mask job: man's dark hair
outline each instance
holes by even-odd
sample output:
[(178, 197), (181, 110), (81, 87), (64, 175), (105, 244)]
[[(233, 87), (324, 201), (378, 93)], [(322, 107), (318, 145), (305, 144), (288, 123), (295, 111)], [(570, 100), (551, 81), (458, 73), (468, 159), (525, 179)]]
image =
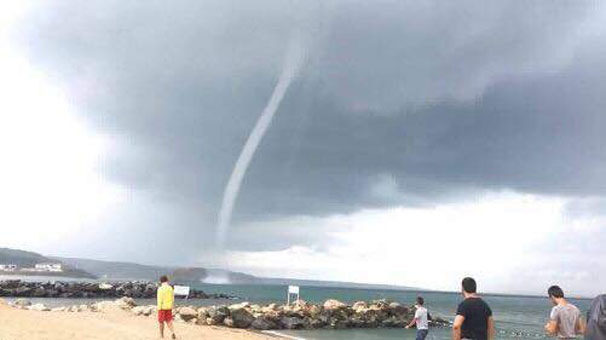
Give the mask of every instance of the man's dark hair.
[(165, 275), (164, 275), (160, 277), (160, 281), (161, 283), (168, 282), (168, 277)]
[(548, 294), (549, 297), (560, 298), (564, 298), (564, 293), (562, 289), (558, 286), (556, 285), (552, 285), (554, 286), (549, 287), (548, 292), (547, 290)]
[(465, 292), (470, 293), (476, 293), (477, 289), (477, 285), (475, 280), (474, 279), (470, 277), (467, 277), (462, 280), (462, 287)]
[(420, 296), (416, 298), (416, 300), (417, 304), (422, 306), (424, 303), (424, 301), (423, 297)]

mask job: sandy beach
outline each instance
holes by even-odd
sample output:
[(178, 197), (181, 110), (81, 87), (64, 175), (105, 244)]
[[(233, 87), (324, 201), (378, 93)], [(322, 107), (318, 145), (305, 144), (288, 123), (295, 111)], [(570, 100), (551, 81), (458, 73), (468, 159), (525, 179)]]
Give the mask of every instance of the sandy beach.
[[(91, 312), (69, 313), (42, 312), (16, 309), (9, 306), (0, 300), (0, 340), (55, 340), (74, 339), (115, 340), (119, 339), (138, 340), (159, 339), (157, 324), (155, 317), (138, 317), (119, 308), (109, 308), (101, 312)], [(175, 323), (176, 332), (179, 339), (246, 340), (252, 340), (275, 339), (276, 338), (243, 330), (193, 325), (182, 323)]]

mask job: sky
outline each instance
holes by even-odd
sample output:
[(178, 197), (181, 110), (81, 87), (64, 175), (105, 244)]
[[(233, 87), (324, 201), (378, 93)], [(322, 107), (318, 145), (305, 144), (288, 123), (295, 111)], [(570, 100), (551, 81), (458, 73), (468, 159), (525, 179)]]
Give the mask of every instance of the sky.
[[(3, 233), (0, 245), (54, 255), (160, 264), (220, 267), (264, 276), (390, 284), (457, 291), (463, 276), (475, 276), (481, 291), (542, 294), (550, 284), (559, 284), (569, 293), (589, 296), (604, 292), (606, 282), (606, 154), (604, 131), (606, 127), (606, 6), (598, 1), (504, 2), (375, 1), (173, 1), (92, 1), (81, 2), (51, 1), (6, 2), (0, 5), (0, 221)], [(217, 247), (217, 222), (224, 191), (241, 151), (286, 66), (293, 43), (304, 51), (302, 64), (297, 68), (242, 180), (223, 247)]]

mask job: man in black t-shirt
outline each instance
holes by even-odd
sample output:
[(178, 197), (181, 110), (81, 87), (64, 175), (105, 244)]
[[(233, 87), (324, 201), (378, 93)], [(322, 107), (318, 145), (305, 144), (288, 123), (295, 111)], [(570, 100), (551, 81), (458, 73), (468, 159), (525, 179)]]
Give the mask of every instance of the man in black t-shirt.
[(491, 310), (487, 303), (476, 294), (477, 286), (473, 278), (468, 277), (463, 279), (462, 284), (462, 292), (465, 299), (458, 305), (457, 312), (453, 325), (453, 340), (469, 339), (478, 340), (488, 340), (493, 338), (494, 334), (494, 323)]

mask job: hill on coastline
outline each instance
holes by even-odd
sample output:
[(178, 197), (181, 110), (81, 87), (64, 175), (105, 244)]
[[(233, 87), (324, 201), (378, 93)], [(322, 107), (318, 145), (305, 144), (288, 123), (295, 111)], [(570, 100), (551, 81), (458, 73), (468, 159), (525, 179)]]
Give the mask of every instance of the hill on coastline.
[(0, 275), (15, 275), (30, 276), (34, 275), (79, 278), (86, 278), (95, 279), (96, 276), (84, 270), (73, 267), (62, 261), (44, 256), (40, 254), (33, 252), (7, 248), (0, 248), (0, 264), (11, 264), (16, 265), (20, 268), (29, 268), (33, 267), (37, 264), (44, 263), (57, 263), (62, 265), (62, 272), (32, 272), (16, 271), (12, 272), (8, 271), (1, 271)]
[(128, 262), (121, 262), (62, 257), (50, 257), (71, 266), (92, 273), (102, 279), (113, 280), (141, 280), (156, 281), (162, 275), (170, 275), (172, 279), (177, 282), (197, 282), (220, 283), (241, 283), (243, 284), (256, 282), (259, 279), (251, 275), (219, 269), (211, 269), (198, 267), (157, 266), (140, 264)]
[(93, 260), (87, 259), (58, 257), (51, 256), (50, 258), (57, 260), (79, 269), (92, 273), (101, 279), (112, 280), (137, 280), (156, 281), (162, 275), (170, 274), (171, 270), (169, 267), (145, 265), (126, 262), (120, 262)]
[[(387, 285), (329, 281), (306, 280), (285, 278), (272, 278), (258, 277), (248, 274), (221, 269), (196, 267), (161, 266), (126, 262), (85, 259), (68, 257), (46, 256), (33, 252), (4, 248), (0, 248), (0, 264), (15, 264), (21, 267), (32, 267), (38, 263), (62, 263), (64, 271), (56, 273), (47, 272), (41, 273), (30, 273), (14, 272), (13, 275), (33, 275), (54, 276), (78, 278), (96, 278), (104, 280), (120, 281), (131, 280), (156, 281), (162, 275), (169, 275), (173, 281), (183, 283), (237, 284), (268, 285), (296, 285), (312, 287), (325, 287), (367, 289), (400, 290), (415, 289), (410, 287)], [(5, 272), (0, 272), (0, 274), (12, 274)]]
[(155, 281), (162, 275), (170, 275), (172, 280), (176, 282), (187, 283), (234, 284), (275, 285), (296, 285), (312, 287), (325, 287), (367, 289), (400, 290), (415, 289), (410, 287), (389, 285), (371, 284), (331, 281), (303, 280), (299, 279), (258, 277), (248, 274), (220, 269), (196, 267), (178, 267), (145, 265), (126, 262), (117, 262), (74, 258), (52, 257), (77, 268), (93, 273), (101, 279), (114, 280), (144, 280)]

